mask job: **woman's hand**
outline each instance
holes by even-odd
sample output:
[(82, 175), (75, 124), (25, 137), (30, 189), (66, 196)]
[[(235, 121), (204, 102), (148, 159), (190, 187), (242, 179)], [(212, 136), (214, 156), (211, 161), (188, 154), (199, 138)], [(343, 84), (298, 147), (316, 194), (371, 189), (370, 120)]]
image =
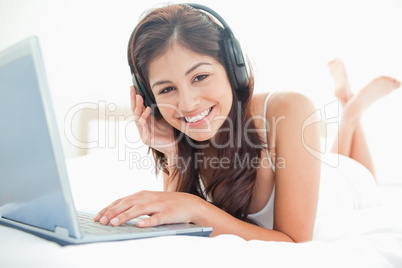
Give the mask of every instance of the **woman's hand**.
[(177, 156), (178, 151), (177, 147), (177, 143), (174, 138), (173, 127), (169, 124), (168, 124), (164, 118), (158, 119), (151, 115), (151, 107), (144, 108), (143, 99), (141, 95), (137, 94), (133, 86), (131, 86), (131, 109), (134, 115), (134, 120), (138, 129), (143, 143), (165, 154), (168, 158)]
[(139, 227), (150, 227), (163, 224), (180, 223), (194, 223), (197, 219), (197, 213), (200, 213), (203, 200), (195, 195), (179, 192), (160, 192), (142, 191), (135, 194), (117, 200), (102, 210), (94, 219), (105, 225), (109, 224), (116, 226), (123, 224), (128, 221), (143, 215), (148, 215), (151, 217), (137, 221), (136, 225)]

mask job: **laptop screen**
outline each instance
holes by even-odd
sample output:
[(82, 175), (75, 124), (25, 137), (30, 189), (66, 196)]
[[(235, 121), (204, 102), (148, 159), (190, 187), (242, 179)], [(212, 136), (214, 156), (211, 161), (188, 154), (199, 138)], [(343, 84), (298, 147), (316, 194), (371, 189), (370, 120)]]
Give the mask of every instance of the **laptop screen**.
[(45, 75), (36, 67), (41, 65), (35, 64), (34, 57), (31, 53), (19, 53), (17, 49), (10, 52), (15, 54), (11, 59), (6, 50), (0, 53), (0, 214), (4, 218), (53, 231), (56, 226), (63, 227), (69, 230), (72, 235), (67, 210), (63, 195), (46, 117), (41, 92), (47, 92), (42, 89), (38, 79), (38, 75)]

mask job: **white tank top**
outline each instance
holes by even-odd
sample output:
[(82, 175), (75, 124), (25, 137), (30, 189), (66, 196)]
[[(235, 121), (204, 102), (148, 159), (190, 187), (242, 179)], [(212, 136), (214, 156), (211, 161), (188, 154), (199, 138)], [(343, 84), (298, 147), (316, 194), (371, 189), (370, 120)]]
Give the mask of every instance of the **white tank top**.
[[(275, 183), (270, 197), (270, 198), (267, 203), (263, 209), (256, 213), (250, 214), (249, 213), (248, 218), (256, 223), (260, 226), (269, 229), (273, 229), (274, 211), (274, 205), (275, 187)], [(263, 123), (264, 132), (265, 131), (264, 140), (266, 147), (266, 151), (269, 161), (270, 164), (272, 168), (273, 172), (275, 172), (275, 166), (274, 166), (269, 154), (268, 145), (267, 131), (266, 130), (267, 129), (266, 124), (267, 120), (266, 119), (266, 114), (268, 101), (271, 94), (268, 94), (268, 95), (265, 100), (263, 114), (264, 118)]]

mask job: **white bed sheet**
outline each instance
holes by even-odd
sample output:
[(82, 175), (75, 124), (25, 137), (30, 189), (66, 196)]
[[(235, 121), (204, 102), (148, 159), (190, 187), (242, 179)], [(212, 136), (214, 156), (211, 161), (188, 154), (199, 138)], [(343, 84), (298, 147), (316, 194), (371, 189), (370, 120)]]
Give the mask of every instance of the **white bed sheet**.
[[(281, 267), (402, 267), (402, 205), (397, 201), (402, 192), (394, 187), (383, 187), (381, 192), (387, 201), (384, 205), (359, 211), (325, 215), (317, 219), (315, 232), (313, 241), (298, 244), (282, 242), (246, 241), (233, 235), (223, 235), (213, 238), (182, 236), (174, 236), (63, 247), (30, 234), (0, 225), (0, 266), (5, 268), (22, 267), (133, 267), (140, 265), (151, 265), (151, 267), (202, 267), (211, 266), (236, 267), (258, 265)], [(97, 210), (122, 195), (131, 193), (141, 189), (158, 190), (160, 186), (160, 181), (155, 180), (148, 170), (131, 170), (125, 167), (125, 161), (112, 161), (113, 158), (89, 156), (70, 160), (68, 165), (73, 192), (77, 208), (87, 210)], [(390, 194), (395, 195), (395, 199), (390, 198)]]

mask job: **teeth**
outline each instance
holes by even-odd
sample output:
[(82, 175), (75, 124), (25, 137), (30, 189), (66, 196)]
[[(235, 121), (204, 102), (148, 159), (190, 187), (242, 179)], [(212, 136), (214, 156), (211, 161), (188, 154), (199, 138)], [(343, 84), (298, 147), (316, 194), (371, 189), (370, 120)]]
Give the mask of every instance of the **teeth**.
[(185, 117), (186, 121), (191, 123), (199, 121), (205, 117), (207, 115), (208, 115), (211, 110), (211, 108), (209, 108), (202, 112), (198, 115), (193, 117)]

